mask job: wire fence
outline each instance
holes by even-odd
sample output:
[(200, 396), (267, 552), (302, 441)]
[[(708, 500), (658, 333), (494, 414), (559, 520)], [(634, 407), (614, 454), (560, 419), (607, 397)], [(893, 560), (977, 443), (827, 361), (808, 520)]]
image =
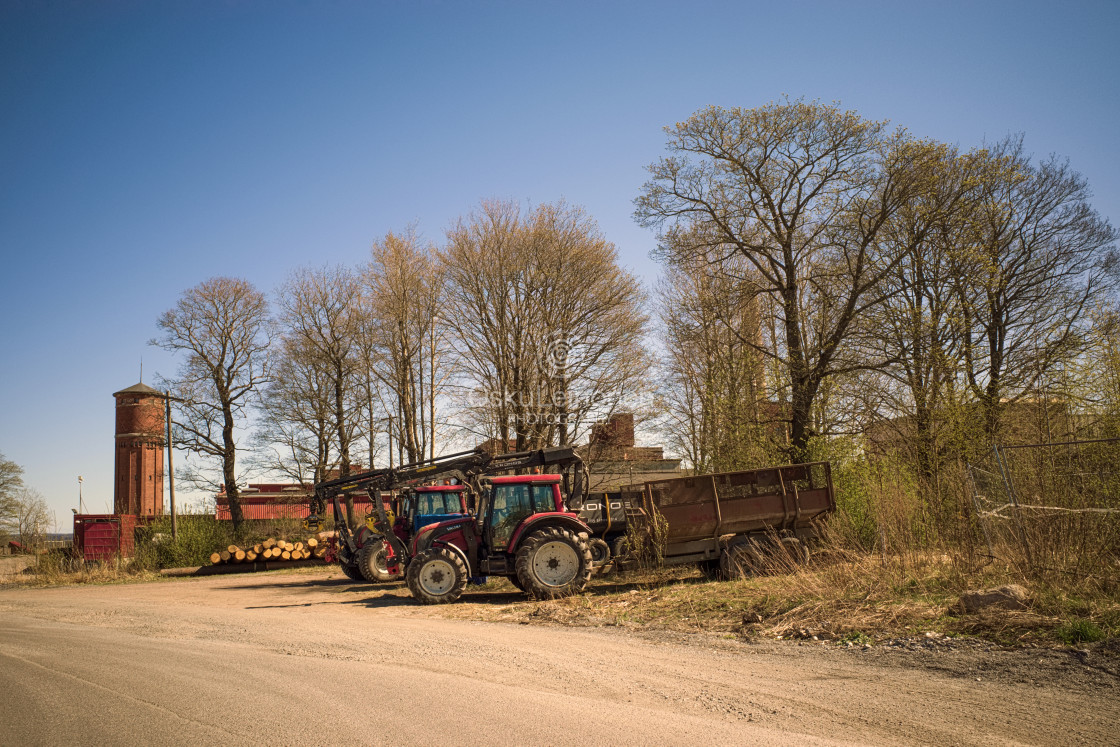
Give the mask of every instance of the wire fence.
[(1082, 575), (1116, 576), (1120, 570), (1120, 438), (1009, 446), (994, 445), (990, 463), (968, 465), (976, 517), (990, 556), (1007, 559), (1034, 573), (1052, 571)]

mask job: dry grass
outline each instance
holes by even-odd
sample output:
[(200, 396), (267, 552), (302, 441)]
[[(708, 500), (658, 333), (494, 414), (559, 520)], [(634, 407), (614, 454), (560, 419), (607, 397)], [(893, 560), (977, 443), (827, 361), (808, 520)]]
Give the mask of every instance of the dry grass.
[[(920, 635), (932, 631), (945, 635), (973, 635), (1007, 644), (1061, 640), (1056, 631), (1074, 620), (1089, 620), (1108, 635), (1120, 634), (1120, 595), (1091, 584), (1059, 587), (1036, 583), (1027, 587), (1033, 601), (1028, 609), (1019, 611), (993, 610), (966, 616), (955, 611), (961, 591), (1023, 582), (1012, 569), (991, 565), (979, 571), (965, 574), (948, 556), (933, 554), (906, 559), (834, 553), (830, 557), (818, 556), (808, 567), (735, 581), (707, 581), (690, 566), (596, 578), (585, 595), (560, 600), (501, 603), (513, 595), (467, 595), (465, 605), (449, 607), (446, 614), (456, 617), (527, 623), (540, 622), (579, 626), (605, 626), (713, 633), (748, 638), (813, 638), (824, 640), (873, 640)], [(483, 588), (496, 592), (513, 589), (502, 579)]]
[(142, 569), (133, 562), (116, 560), (99, 562), (83, 562), (72, 557), (68, 551), (52, 551), (39, 557), (36, 563), (25, 571), (0, 578), (0, 584), (11, 586), (53, 586), (85, 584), (131, 583), (158, 580), (162, 578), (158, 573)]

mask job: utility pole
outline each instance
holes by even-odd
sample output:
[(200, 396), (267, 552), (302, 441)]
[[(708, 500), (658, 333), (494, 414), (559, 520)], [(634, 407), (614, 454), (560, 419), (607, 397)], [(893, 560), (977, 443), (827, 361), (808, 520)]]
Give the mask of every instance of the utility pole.
[(172, 398), (169, 391), (165, 391), (165, 398), (166, 410), (165, 410), (167, 454), (169, 485), (170, 508), (172, 525), (172, 533), (173, 541), (177, 541), (177, 521), (175, 499), (173, 463), (173, 448), (171, 422), (171, 408), (170, 404)]

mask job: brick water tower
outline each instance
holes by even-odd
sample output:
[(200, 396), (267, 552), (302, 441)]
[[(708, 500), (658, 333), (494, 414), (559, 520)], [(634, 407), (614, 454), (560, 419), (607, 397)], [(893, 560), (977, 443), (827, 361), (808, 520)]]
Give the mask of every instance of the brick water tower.
[(164, 473), (163, 452), (165, 445), (165, 394), (141, 382), (115, 393), (116, 405), (116, 420), (114, 513), (141, 516), (159, 516), (163, 514), (163, 489)]

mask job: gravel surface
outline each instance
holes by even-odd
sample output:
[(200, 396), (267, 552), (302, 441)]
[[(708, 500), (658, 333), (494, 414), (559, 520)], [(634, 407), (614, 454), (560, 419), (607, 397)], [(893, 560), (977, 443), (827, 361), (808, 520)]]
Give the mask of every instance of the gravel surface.
[[(137, 584), (0, 591), (0, 744), (231, 742), (250, 744), (326, 743), (410, 744), (507, 742), (553, 744), (917, 744), (1117, 744), (1119, 651), (1114, 642), (1077, 649), (1004, 649), (974, 640), (915, 637), (867, 647), (809, 640), (751, 643), (713, 635), (447, 620), (444, 609), (416, 606), (397, 585), (358, 584), (327, 570), (251, 574)], [(513, 603), (490, 594), (465, 604)]]

